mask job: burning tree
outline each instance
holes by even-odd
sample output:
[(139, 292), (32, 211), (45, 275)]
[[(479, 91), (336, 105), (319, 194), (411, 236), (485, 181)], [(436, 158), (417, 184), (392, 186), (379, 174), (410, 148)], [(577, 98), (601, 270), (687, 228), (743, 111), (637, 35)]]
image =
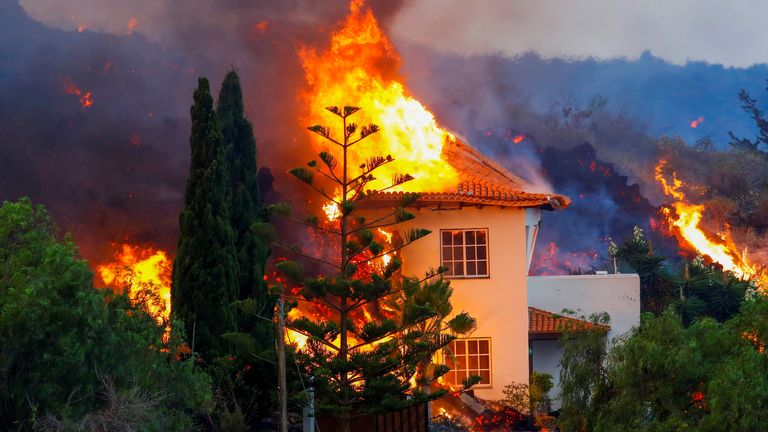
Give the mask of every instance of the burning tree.
[[(370, 212), (370, 219), (360, 213), (360, 209), (372, 192), (367, 186), (376, 179), (374, 171), (395, 161), (392, 156), (373, 155), (357, 167), (350, 167), (353, 146), (380, 130), (374, 123), (360, 128), (347, 120), (361, 108), (331, 106), (326, 108), (343, 122), (343, 138), (333, 138), (328, 127), (317, 125), (307, 128), (340, 150), (341, 160), (327, 151), (319, 153), (319, 161), (309, 161), (308, 166), (292, 169), (291, 174), (320, 194), (328, 203), (324, 208), (329, 221), (311, 215), (304, 220), (293, 219), (310, 227), (318, 236), (332, 241), (338, 248), (322, 257), (292, 248), (295, 253), (330, 269), (330, 274), (305, 278), (302, 266), (291, 260), (276, 264), (298, 286), (290, 291), (301, 308), (307, 305), (328, 312), (325, 316), (311, 317), (290, 311), (288, 326), (295, 336), (305, 338), (296, 354), (304, 373), (313, 377), (320, 410), (338, 416), (342, 422), (342, 429), (348, 431), (352, 416), (395, 409), (441, 397), (442, 392), (430, 393), (419, 388), (440, 377), (449, 369), (445, 366), (429, 365), (434, 353), (448, 344), (455, 336), (444, 335), (442, 331), (465, 332), (474, 327), (474, 321), (464, 313), (441, 325), (433, 322), (450, 314), (448, 283), (442, 280), (439, 271), (429, 271), (423, 279), (398, 276), (401, 263), (397, 251), (430, 233), (427, 229), (411, 228), (396, 237), (380, 229), (411, 220), (416, 217), (405, 209), (419, 198), (417, 194), (409, 194), (394, 208)], [(409, 174), (395, 174), (388, 185), (373, 192), (394, 189), (413, 179)], [(323, 184), (332, 184), (333, 191), (325, 190)], [(396, 302), (397, 308), (385, 306)]]

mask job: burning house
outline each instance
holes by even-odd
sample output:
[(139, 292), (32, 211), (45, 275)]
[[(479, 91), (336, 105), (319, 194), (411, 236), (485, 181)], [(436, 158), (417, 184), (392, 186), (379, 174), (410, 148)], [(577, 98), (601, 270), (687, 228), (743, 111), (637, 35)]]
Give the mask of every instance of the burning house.
[[(628, 323), (636, 324), (639, 320), (639, 282), (637, 277), (609, 278), (576, 283), (570, 276), (554, 282), (555, 289), (570, 288), (567, 295), (552, 291), (553, 281), (532, 291), (539, 281), (528, 277), (543, 211), (558, 211), (568, 208), (571, 199), (531, 183), (500, 165), (440, 126), (432, 113), (409, 93), (399, 72), (400, 57), (377, 23), (371, 11), (358, 0), (350, 4), (350, 13), (339, 29), (332, 34), (329, 46), (324, 50), (304, 49), (299, 52), (308, 86), (301, 94), (305, 110), (303, 124), (334, 124), (328, 106), (360, 106), (359, 123), (372, 122), (382, 129), (375, 136), (356, 145), (356, 152), (348, 154), (350, 166), (365, 166), (368, 157), (376, 155), (394, 158), (395, 162), (384, 167), (366, 187), (380, 192), (367, 192), (366, 205), (369, 212), (386, 211), (398, 206), (406, 193), (419, 193), (419, 198), (413, 205), (416, 219), (387, 228), (382, 234), (387, 242), (400, 238), (411, 228), (425, 228), (433, 233), (399, 251), (403, 275), (418, 275), (441, 266), (449, 270), (443, 275), (451, 281), (453, 310), (457, 313), (467, 311), (477, 319), (477, 328), (470, 336), (454, 340), (439, 360), (452, 369), (441, 378), (444, 384), (458, 387), (468, 376), (480, 376), (480, 381), (473, 389), (476, 396), (485, 400), (502, 400), (504, 386), (514, 383), (528, 383), (532, 365), (557, 375), (549, 366), (559, 361), (557, 348), (531, 341), (531, 312), (529, 306), (557, 314), (564, 308), (582, 309), (585, 313), (606, 312), (629, 313)], [(629, 306), (619, 310), (600, 294), (588, 295), (594, 283), (610, 286), (619, 284)], [(329, 222), (339, 217), (339, 208), (331, 202), (322, 208)], [(407, 175), (413, 178), (406, 183), (389, 186), (388, 177)], [(316, 152), (330, 151), (327, 140), (317, 139), (312, 144)], [(293, 333), (290, 338), (301, 347), (305, 338)], [(322, 316), (322, 311), (303, 310), (295, 313)], [(592, 299), (589, 303), (567, 304), (572, 299)], [(626, 331), (629, 327), (617, 326), (611, 332)]]
[[(449, 269), (445, 274), (454, 290), (452, 301), (455, 312), (470, 311), (478, 320), (477, 329), (468, 337), (455, 340), (449, 348), (451, 355), (444, 355), (440, 360), (452, 368), (442, 380), (450, 386), (458, 386), (470, 375), (480, 376), (481, 380), (474, 388), (475, 395), (486, 400), (502, 400), (504, 386), (515, 382), (527, 383), (531, 370), (558, 375), (561, 350), (557, 340), (565, 329), (561, 324), (571, 324), (579, 320), (557, 316), (564, 309), (580, 310), (586, 313), (607, 312), (616, 318), (616, 324), (606, 331), (612, 336), (622, 334), (639, 322), (639, 280), (637, 275), (596, 275), (545, 277), (527, 277), (540, 226), (541, 212), (565, 210), (571, 202), (569, 198), (553, 193), (536, 193), (529, 183), (490, 160), (472, 147), (457, 139), (446, 141), (442, 155), (457, 173), (457, 187), (451, 191), (419, 190), (420, 198), (415, 204), (417, 218), (411, 223), (398, 225), (393, 233), (415, 226), (431, 230), (434, 234), (402, 250), (403, 273), (418, 274), (439, 264)], [(370, 196), (377, 206), (393, 206), (402, 199), (402, 192), (384, 192)]]

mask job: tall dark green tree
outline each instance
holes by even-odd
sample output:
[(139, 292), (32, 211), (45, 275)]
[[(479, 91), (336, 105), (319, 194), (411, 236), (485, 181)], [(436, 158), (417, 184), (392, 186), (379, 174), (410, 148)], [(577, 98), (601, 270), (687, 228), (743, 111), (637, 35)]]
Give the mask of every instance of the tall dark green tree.
[(252, 126), (245, 116), (241, 84), (236, 71), (229, 71), (223, 81), (219, 95), (217, 111), (225, 147), (225, 155), (229, 172), (231, 194), (230, 217), (235, 237), (235, 246), (237, 250), (239, 267), (239, 299), (251, 297), (266, 301), (266, 285), (263, 280), (264, 268), (268, 253), (268, 248), (265, 242), (252, 227), (256, 223), (260, 221), (260, 202), (257, 178), (256, 149)]
[(235, 318), (232, 306), (238, 295), (238, 265), (233, 232), (230, 222), (229, 201), (229, 179), (225, 158), (224, 140), (221, 134), (208, 83), (205, 78), (200, 78), (194, 96), (194, 102), (190, 110), (192, 123), (190, 142), (191, 150), (191, 160), (185, 195), (185, 205), (180, 217), (180, 233), (177, 256), (174, 262), (172, 293), (172, 312), (185, 323), (186, 333), (194, 348), (208, 361), (222, 354), (223, 344), (222, 334), (235, 330)]
[[(306, 345), (295, 353), (303, 374), (313, 377), (318, 413), (339, 418), (341, 432), (351, 431), (351, 419), (359, 415), (399, 409), (405, 406), (439, 398), (443, 391), (428, 394), (422, 389), (448, 371), (446, 366), (423, 367), (431, 362), (434, 353), (447, 345), (455, 336), (441, 334), (441, 330), (467, 331), (475, 322), (466, 314), (460, 314), (450, 321), (437, 325), (451, 310), (447, 301), (451, 291), (436, 271), (429, 271), (423, 279), (403, 276), (399, 272), (401, 261), (398, 254), (401, 249), (430, 233), (427, 229), (400, 226), (400, 238), (391, 242), (376, 234), (381, 227), (388, 227), (414, 219), (415, 215), (406, 210), (418, 200), (418, 194), (405, 194), (401, 202), (378, 211), (363, 211), (372, 194), (397, 187), (413, 179), (409, 174), (394, 174), (388, 186), (373, 191), (369, 186), (377, 169), (394, 161), (394, 156), (370, 155), (362, 165), (352, 164), (349, 160), (355, 150), (355, 145), (380, 130), (376, 124), (359, 127), (349, 119), (361, 108), (332, 106), (325, 108), (341, 122), (341, 136), (334, 137), (327, 126), (317, 125), (307, 128), (333, 146), (333, 150), (320, 152), (317, 160), (310, 161), (307, 166), (293, 169), (289, 172), (338, 209), (338, 215), (327, 223), (311, 213), (306, 219), (292, 219), (310, 227), (319, 240), (316, 250), (321, 250), (324, 256), (282, 245), (300, 256), (325, 265), (327, 272), (309, 277), (298, 262), (285, 261), (275, 264), (299, 290), (289, 296), (303, 305), (329, 311), (329, 317), (301, 317), (288, 321), (287, 327), (307, 337)], [(401, 295), (403, 305), (397, 314), (365, 317), (364, 309), (392, 299)], [(412, 376), (417, 378), (416, 389), (409, 383)], [(386, 254), (392, 258), (387, 262), (383, 258)], [(436, 305), (429, 299), (439, 299)]]
[(273, 363), (268, 359), (274, 359), (275, 339), (274, 327), (272, 321), (275, 297), (269, 294), (264, 277), (265, 266), (269, 253), (269, 240), (265, 233), (270, 228), (265, 222), (268, 218), (261, 206), (258, 187), (255, 140), (251, 123), (246, 119), (240, 81), (236, 71), (229, 71), (223, 81), (219, 95), (217, 111), (225, 147), (225, 155), (229, 177), (230, 199), (230, 221), (235, 237), (234, 241), (239, 265), (238, 282), (239, 299), (237, 311), (247, 310), (252, 313), (242, 313), (236, 318), (241, 337), (245, 334), (250, 342), (247, 354), (238, 357), (229, 376), (232, 399), (229, 404), (238, 406), (248, 421), (265, 417), (273, 410), (276, 383), (276, 371)]

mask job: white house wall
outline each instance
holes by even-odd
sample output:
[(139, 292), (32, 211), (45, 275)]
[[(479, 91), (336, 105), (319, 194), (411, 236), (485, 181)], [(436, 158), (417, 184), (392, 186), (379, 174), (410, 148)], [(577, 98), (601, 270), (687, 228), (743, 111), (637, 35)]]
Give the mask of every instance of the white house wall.
[(525, 213), (523, 209), (490, 207), (435, 211), (426, 209), (415, 211), (417, 218), (408, 225), (432, 230), (432, 234), (414, 243), (403, 250), (403, 273), (410, 275), (423, 275), (426, 270), (440, 266), (440, 229), (460, 229), (483, 228), (488, 230), (489, 278), (451, 279), (451, 285), (454, 290), (452, 301), (455, 313), (466, 311), (478, 320), (477, 330), (469, 337), (491, 337), (491, 387), (474, 389), (477, 396), (486, 399), (502, 399), (504, 386), (513, 382), (527, 382), (529, 370), (528, 355), (528, 327), (526, 277)]
[[(610, 317), (611, 330), (608, 334), (609, 340), (628, 332), (640, 323), (640, 286), (638, 274), (611, 274), (607, 275), (543, 276), (528, 276), (528, 301), (530, 306), (559, 314), (566, 308), (587, 316), (593, 313), (607, 312)], [(533, 371), (551, 373), (554, 383), (553, 395), (559, 394), (559, 363), (562, 356), (562, 350), (559, 346), (559, 341), (532, 341)], [(555, 400), (555, 408), (559, 407), (559, 400)]]

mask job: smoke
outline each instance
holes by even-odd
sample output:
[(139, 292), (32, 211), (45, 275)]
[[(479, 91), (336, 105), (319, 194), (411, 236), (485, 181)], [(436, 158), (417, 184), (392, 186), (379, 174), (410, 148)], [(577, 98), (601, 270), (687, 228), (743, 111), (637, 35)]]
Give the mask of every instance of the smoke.
[[(566, 97), (553, 101), (547, 110), (536, 109), (529, 93), (517, 86), (514, 70), (516, 60), (496, 55), (463, 56), (441, 53), (423, 46), (408, 45), (404, 50), (406, 74), (415, 94), (434, 110), (440, 122), (451, 129), (461, 131), (472, 144), (513, 172), (544, 188), (569, 196), (574, 201), (566, 211), (545, 212), (534, 263), (545, 261), (536, 271), (563, 273), (574, 269), (591, 270), (590, 266), (603, 267), (609, 237), (619, 241), (632, 235), (632, 228), (637, 225), (650, 232), (658, 220), (658, 205), (663, 200), (653, 175), (653, 167), (660, 155), (655, 139), (649, 136), (642, 126), (623, 115), (605, 109), (607, 101), (599, 96), (585, 102)], [(677, 249), (674, 240), (660, 239), (656, 250), (663, 254), (672, 254)], [(550, 242), (557, 246), (549, 249)], [(557, 257), (545, 256), (555, 253)]]
[(744, 67), (768, 61), (767, 53), (758, 45), (748, 41), (765, 40), (766, 32), (762, 17), (766, 15), (766, 4), (758, 0), (723, 2), (716, 0), (650, 0), (631, 2), (607, 0), (580, 0), (543, 2), (492, 0), (480, 2), (469, 2), (458, 0), (416, 0), (408, 3), (392, 27), (399, 41), (417, 42), (444, 51), (465, 55), (483, 53), (501, 53), (508, 56), (516, 56), (533, 50), (548, 58), (557, 57), (636, 58), (647, 50), (675, 64), (683, 64), (690, 60), (699, 60), (731, 66)]
[[(323, 2), (305, 0), (275, 1), (139, 0), (128, 2), (113, 0), (22, 0), (23, 10), (15, 0), (0, 0), (0, 127), (4, 152), (0, 160), (0, 200), (27, 196), (48, 206), (64, 230), (72, 232), (86, 257), (98, 263), (109, 255), (109, 242), (145, 243), (174, 252), (188, 165), (189, 106), (198, 75), (210, 78), (214, 91), (229, 68), (239, 71), (245, 93), (247, 113), (257, 137), (259, 166), (269, 166), (260, 173), (268, 200), (304, 201), (305, 191), (282, 174), (311, 157), (307, 134), (302, 125), (297, 93), (304, 85), (304, 74), (296, 54), (298, 47), (323, 47), (349, 7), (346, 0)], [(437, 115), (439, 122), (541, 190), (571, 195), (575, 202), (568, 211), (545, 214), (540, 246), (554, 240), (565, 253), (588, 249), (603, 250), (606, 237), (625, 238), (636, 223), (648, 229), (662, 198), (649, 169), (659, 159), (658, 149), (644, 127), (623, 114), (606, 111), (603, 98), (579, 100), (564, 96), (545, 108), (515, 79), (515, 60), (496, 54), (450, 54), (418, 45), (399, 43), (409, 88)], [(428, 20), (406, 32), (404, 25), (414, 19), (411, 2), (383, 1), (368, 2), (385, 30), (392, 25), (402, 39), (432, 27)], [(486, 12), (467, 6), (468, 18), (441, 22), (442, 28), (459, 30)], [(431, 42), (451, 41), (456, 31), (444, 31)], [(92, 105), (83, 107), (81, 98), (89, 91)], [(595, 174), (606, 166), (611, 175)], [(81, 94), (66, 89), (71, 82)]]
[[(111, 254), (110, 242), (146, 243), (172, 252), (176, 248), (178, 221), (188, 167), (189, 108), (198, 76), (208, 76), (215, 93), (226, 71), (234, 67), (242, 78), (247, 112), (257, 137), (259, 165), (268, 165), (278, 184), (287, 168), (309, 158), (306, 133), (298, 122), (297, 90), (303, 86), (304, 76), (296, 54), (297, 47), (325, 44), (334, 25), (347, 13), (347, 1), (319, 2), (307, 1), (166, 1), (68, 0), (53, 2), (42, 0), (0, 0), (0, 55), (4, 59), (0, 74), (0, 127), (4, 152), (0, 160), (0, 200), (29, 196), (48, 207), (63, 230), (71, 232), (86, 258), (98, 263)], [(383, 25), (400, 9), (401, 1), (371, 3)], [(80, 96), (66, 89), (70, 82), (82, 94), (90, 92), (92, 106), (82, 106)], [(294, 198), (290, 185), (277, 184), (283, 198)], [(275, 191), (267, 191), (273, 200)]]

